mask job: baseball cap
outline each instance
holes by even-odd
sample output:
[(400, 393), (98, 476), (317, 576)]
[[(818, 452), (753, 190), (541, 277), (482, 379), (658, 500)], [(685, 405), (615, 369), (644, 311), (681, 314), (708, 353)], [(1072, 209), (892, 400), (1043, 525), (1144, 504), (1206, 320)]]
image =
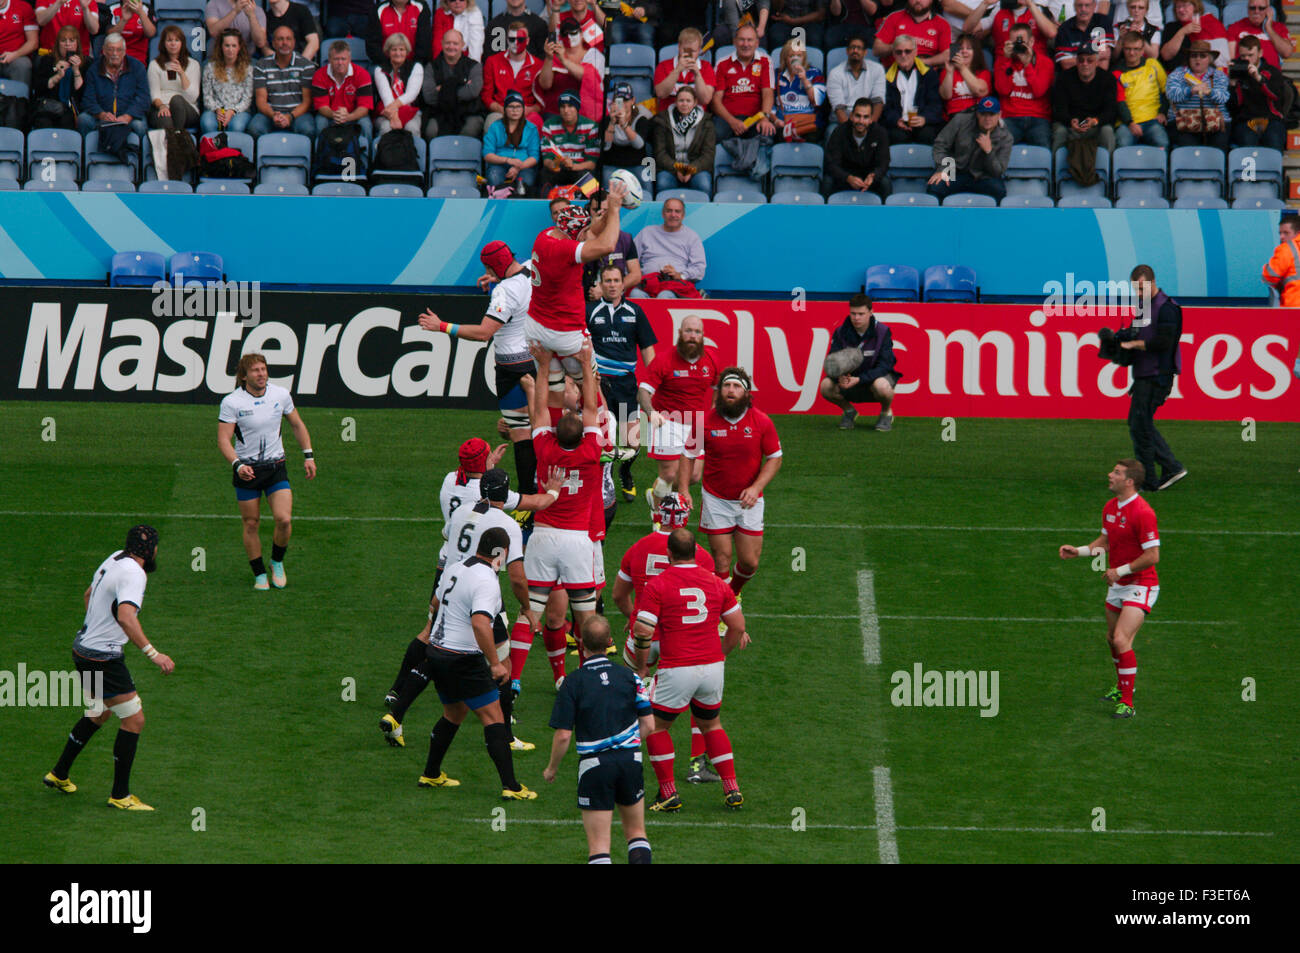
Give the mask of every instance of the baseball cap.
[(622, 99), (630, 101), (634, 98), (634, 92), (630, 83), (624, 82), (617, 82), (612, 87), (612, 91), (611, 98), (615, 100)]
[(990, 96), (986, 96), (976, 104), (975, 112), (985, 114), (1000, 113), (1000, 102), (996, 97)]
[(521, 105), (525, 105), (525, 101), (523, 95), (517, 90), (510, 90), (506, 95), (504, 101), (504, 105), (509, 105), (513, 103), (517, 103)]
[(571, 105), (575, 108), (581, 108), (581, 98), (579, 94), (571, 90), (563, 92), (559, 97), (559, 105)]
[(506, 243), (498, 239), (485, 245), (480, 254), (480, 259), (483, 265), (489, 268), (499, 277), (504, 277), (510, 266), (514, 261), (513, 253)]
[(505, 502), (509, 493), (509, 478), (507, 472), (501, 468), (494, 468), (485, 472), (480, 481), (480, 490), (484, 498), (494, 502)]

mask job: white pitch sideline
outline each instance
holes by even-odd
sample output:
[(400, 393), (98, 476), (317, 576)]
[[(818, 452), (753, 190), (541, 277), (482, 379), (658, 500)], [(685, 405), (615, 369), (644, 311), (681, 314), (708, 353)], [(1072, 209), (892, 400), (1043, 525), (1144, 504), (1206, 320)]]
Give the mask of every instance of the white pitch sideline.
[[(899, 621), (934, 621), (982, 623), (998, 622), (1007, 623), (1076, 624), (1098, 622), (1102, 616), (1061, 618), (1039, 617), (991, 617), (924, 615), (875, 615), (876, 620)], [(1174, 625), (1219, 626), (1235, 624), (1226, 620), (1156, 620), (1148, 619), (1144, 625)], [(808, 615), (752, 613), (746, 612), (745, 619), (782, 620), (808, 620)], [(828, 620), (860, 620), (862, 615), (820, 614), (816, 618)]]

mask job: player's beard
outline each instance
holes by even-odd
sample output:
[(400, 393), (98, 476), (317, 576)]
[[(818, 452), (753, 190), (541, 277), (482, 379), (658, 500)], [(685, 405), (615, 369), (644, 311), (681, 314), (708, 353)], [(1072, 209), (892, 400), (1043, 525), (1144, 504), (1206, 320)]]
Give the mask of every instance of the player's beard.
[(693, 360), (698, 358), (702, 354), (703, 348), (703, 342), (693, 341), (689, 341), (679, 338), (676, 345), (677, 351), (682, 358), (688, 360)]
[(729, 401), (719, 392), (715, 399), (715, 407), (721, 415), (734, 419), (740, 417), (751, 407), (751, 396), (747, 391), (742, 396)]
[(143, 566), (144, 571), (148, 574), (152, 574), (157, 570), (156, 553), (144, 559)]

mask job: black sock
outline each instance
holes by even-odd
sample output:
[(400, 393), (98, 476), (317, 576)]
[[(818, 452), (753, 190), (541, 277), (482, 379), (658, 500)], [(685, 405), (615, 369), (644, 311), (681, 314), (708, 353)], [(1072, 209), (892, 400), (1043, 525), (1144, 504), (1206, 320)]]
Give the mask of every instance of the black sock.
[(431, 731), (429, 752), (424, 773), (426, 777), (435, 778), (441, 773), (441, 763), (460, 726), (451, 722), (444, 717), (439, 720)]
[(125, 798), (130, 792), (130, 774), (140, 735), (120, 727), (114, 745), (114, 779), (111, 797), (115, 799)]
[(588, 865), (608, 865), (613, 863), (609, 853), (599, 853), (589, 855)]
[(617, 514), (617, 501), (609, 507), (604, 510), (605, 529), (608, 531), (613, 522), (615, 517)]
[(401, 692), (391, 707), (391, 714), (400, 724), (405, 718), (406, 712), (428, 685), (430, 676), (426, 666), (427, 659), (422, 659), (418, 665), (412, 669), (408, 669)]
[(417, 668), (426, 656), (427, 652), (427, 645), (417, 638), (413, 638), (405, 651), (403, 661), (390, 691), (392, 695), (399, 696), (406, 682), (408, 673), (413, 669)]
[(628, 846), (629, 864), (651, 864), (651, 849), (648, 840), (644, 838), (636, 838), (628, 841)]
[(603, 616), (604, 612), (603, 593), (598, 595), (595, 613)]
[(249, 563), (253, 573), (255, 576), (266, 575), (266, 570), (263, 558), (260, 556), (255, 559), (249, 560)]
[(278, 544), (273, 541), (271, 558), (273, 562), (283, 562), (287, 549), (287, 544), (283, 545)]
[(519, 488), (518, 492), (522, 494), (532, 494), (537, 492), (536, 478), (537, 474), (537, 461), (532, 440), (528, 439), (513, 443), (515, 461)]
[(620, 479), (623, 487), (629, 489), (633, 488), (634, 482), (632, 474), (632, 466), (639, 453), (640, 448), (637, 448), (634, 452), (632, 457), (623, 461), (620, 465), (619, 472)]
[(501, 722), (485, 726), (484, 734), (488, 752), (498, 771), (503, 789), (518, 791), (521, 786), (515, 777), (510, 744), (511, 737), (509, 727)]
[(503, 720), (511, 739), (513, 739), (513, 729), (511, 721), (514, 701), (513, 692), (508, 683), (506, 686), (499, 689), (499, 701), (503, 716)]
[(100, 726), (89, 718), (83, 716), (73, 727), (71, 731), (63, 752), (52, 772), (58, 779), (67, 780), (73, 762)]

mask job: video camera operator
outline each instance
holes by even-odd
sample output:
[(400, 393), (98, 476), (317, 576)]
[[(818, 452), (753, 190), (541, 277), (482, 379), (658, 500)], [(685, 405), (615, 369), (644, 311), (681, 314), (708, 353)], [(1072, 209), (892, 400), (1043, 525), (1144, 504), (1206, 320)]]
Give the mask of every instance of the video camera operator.
[(1232, 143), (1238, 146), (1262, 146), (1283, 151), (1285, 147), (1286, 127), (1283, 110), (1284, 78), (1280, 71), (1262, 59), (1262, 45), (1257, 37), (1249, 35), (1242, 37), (1238, 43), (1238, 58), (1232, 61), (1228, 71), (1230, 87), (1229, 111), (1232, 119)]

